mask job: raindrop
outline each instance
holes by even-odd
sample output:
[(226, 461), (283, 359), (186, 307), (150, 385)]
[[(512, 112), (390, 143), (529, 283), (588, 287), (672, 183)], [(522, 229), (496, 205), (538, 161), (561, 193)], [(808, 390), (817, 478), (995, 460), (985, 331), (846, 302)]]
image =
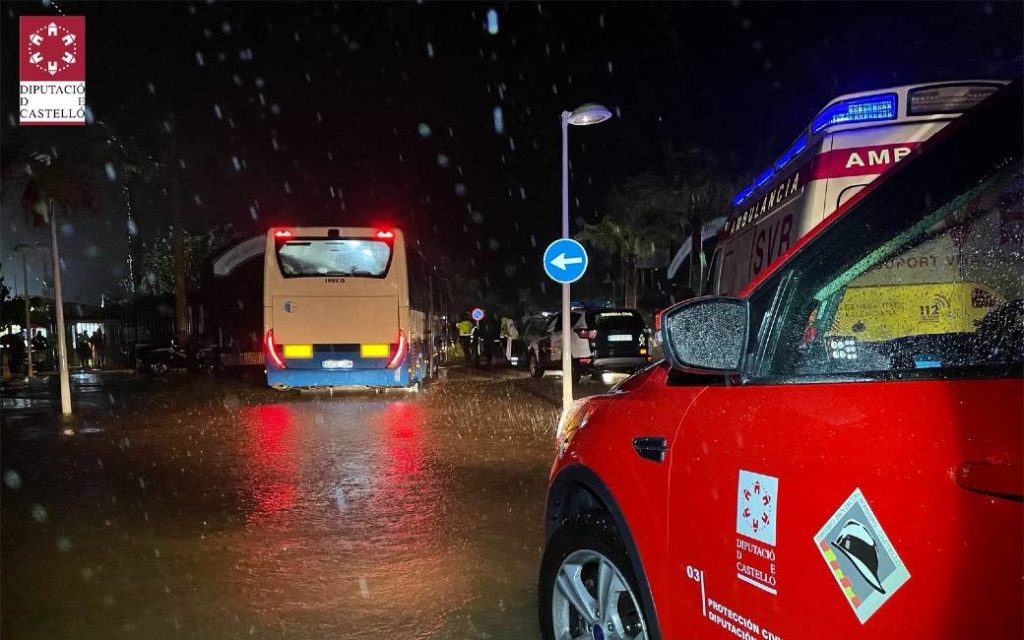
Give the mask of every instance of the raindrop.
[(426, 46), (426, 47), (428, 58), (434, 58), (434, 49), (432, 43), (428, 42)]
[(438, 165), (444, 168), (449, 166), (450, 161), (447, 155), (443, 154), (438, 154), (437, 159)]
[(499, 106), (495, 106), (492, 111), (494, 128), (497, 134), (503, 134), (505, 129), (504, 128), (504, 124), (502, 108)]
[(611, 60), (607, 61), (607, 69), (609, 74), (613, 74), (613, 64)]
[(461, 197), (465, 196), (467, 192), (466, 186), (462, 183), (456, 183), (454, 187), (455, 193)]
[(195, 58), (197, 65), (201, 68), (205, 66), (205, 60), (203, 54), (197, 50), (195, 53)]
[(519, 192), (522, 200), (525, 201), (526, 199), (526, 195), (525, 188), (521, 186), (519, 189)]
[(155, 85), (151, 82), (150, 81), (147, 85), (150, 94), (155, 95), (156, 93), (156, 89)]
[(289, 182), (285, 181), (283, 186), (286, 194), (291, 194), (291, 187)]
[[(484, 221), (484, 217), (482, 213), (478, 211), (473, 211), (471, 215), (472, 221), (477, 224), (482, 224)], [(478, 242), (478, 249), (480, 248)]]
[(492, 238), (488, 240), (488, 246), (492, 251), (496, 251), (500, 249), (500, 244), (496, 238)]
[(40, 523), (44, 522), (47, 518), (47, 514), (46, 510), (42, 505), (38, 504), (33, 504), (31, 507), (31, 516), (35, 521)]
[(112, 182), (116, 180), (117, 176), (115, 168), (112, 162), (107, 162), (105, 165), (105, 172), (108, 179)]
[(232, 159), (233, 164), (236, 171), (241, 171), (241, 164), (239, 159), (237, 156), (233, 156)]
[(71, 547), (71, 541), (66, 537), (62, 537), (57, 540), (57, 547), (60, 551), (65, 552), (70, 551)]
[(491, 35), (499, 33), (498, 15), (494, 9), (489, 9), (487, 12), (487, 30)]
[(221, 27), (222, 33), (226, 35), (230, 35), (232, 31), (230, 23), (226, 21), (223, 21)]
[(419, 135), (423, 138), (427, 138), (431, 137), (432, 133), (430, 126), (426, 123), (421, 122), (418, 126), (418, 131)]
[(134, 236), (138, 235), (138, 229), (137, 225), (134, 220), (130, 219), (127, 222), (127, 231), (129, 236)]
[(257, 210), (255, 206), (250, 205), (249, 209), (250, 215), (253, 220), (257, 220), (258, 218)]
[(22, 485), (21, 477), (17, 471), (13, 470), (8, 470), (4, 472), (3, 477), (4, 484), (10, 489), (16, 491), (20, 489)]
[(222, 110), (218, 104), (214, 104), (214, 111), (215, 115), (218, 120), (222, 120), (223, 118)]

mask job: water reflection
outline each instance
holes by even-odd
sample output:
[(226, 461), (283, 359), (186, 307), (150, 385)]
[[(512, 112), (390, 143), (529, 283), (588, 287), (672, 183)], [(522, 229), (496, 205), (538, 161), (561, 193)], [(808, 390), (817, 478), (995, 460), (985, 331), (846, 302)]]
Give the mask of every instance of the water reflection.
[(246, 457), (249, 467), (254, 507), (247, 515), (249, 523), (263, 523), (271, 515), (293, 507), (298, 493), (296, 473), (297, 465), (294, 451), (295, 447), (292, 408), (286, 405), (260, 405), (246, 408), (243, 412), (244, 423), (250, 427)]

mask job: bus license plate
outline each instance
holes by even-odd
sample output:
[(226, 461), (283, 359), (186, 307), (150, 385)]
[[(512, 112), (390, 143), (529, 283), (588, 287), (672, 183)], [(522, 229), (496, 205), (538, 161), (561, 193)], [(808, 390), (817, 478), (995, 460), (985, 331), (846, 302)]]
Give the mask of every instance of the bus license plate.
[(612, 334), (608, 336), (608, 342), (629, 342), (633, 340), (633, 336), (624, 334)]
[(353, 360), (343, 359), (341, 360), (322, 360), (322, 368), (329, 369), (349, 369), (353, 368)]

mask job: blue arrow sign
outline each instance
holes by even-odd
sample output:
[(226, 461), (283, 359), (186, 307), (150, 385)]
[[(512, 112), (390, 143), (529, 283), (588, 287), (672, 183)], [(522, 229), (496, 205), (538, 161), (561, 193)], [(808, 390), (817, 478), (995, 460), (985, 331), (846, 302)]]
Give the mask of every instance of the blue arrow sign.
[(563, 284), (568, 284), (579, 280), (586, 271), (588, 264), (588, 256), (583, 246), (578, 242), (572, 239), (562, 238), (551, 243), (544, 252), (543, 263), (545, 273), (554, 281)]

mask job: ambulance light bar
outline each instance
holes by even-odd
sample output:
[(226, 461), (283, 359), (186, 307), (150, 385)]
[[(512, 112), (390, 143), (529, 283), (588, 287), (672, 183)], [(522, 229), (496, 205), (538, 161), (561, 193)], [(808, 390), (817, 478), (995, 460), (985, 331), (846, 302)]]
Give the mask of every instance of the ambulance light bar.
[(897, 119), (897, 105), (898, 101), (896, 93), (884, 93), (841, 101), (831, 104), (813, 120), (810, 133), (815, 134), (825, 128), (834, 125)]

